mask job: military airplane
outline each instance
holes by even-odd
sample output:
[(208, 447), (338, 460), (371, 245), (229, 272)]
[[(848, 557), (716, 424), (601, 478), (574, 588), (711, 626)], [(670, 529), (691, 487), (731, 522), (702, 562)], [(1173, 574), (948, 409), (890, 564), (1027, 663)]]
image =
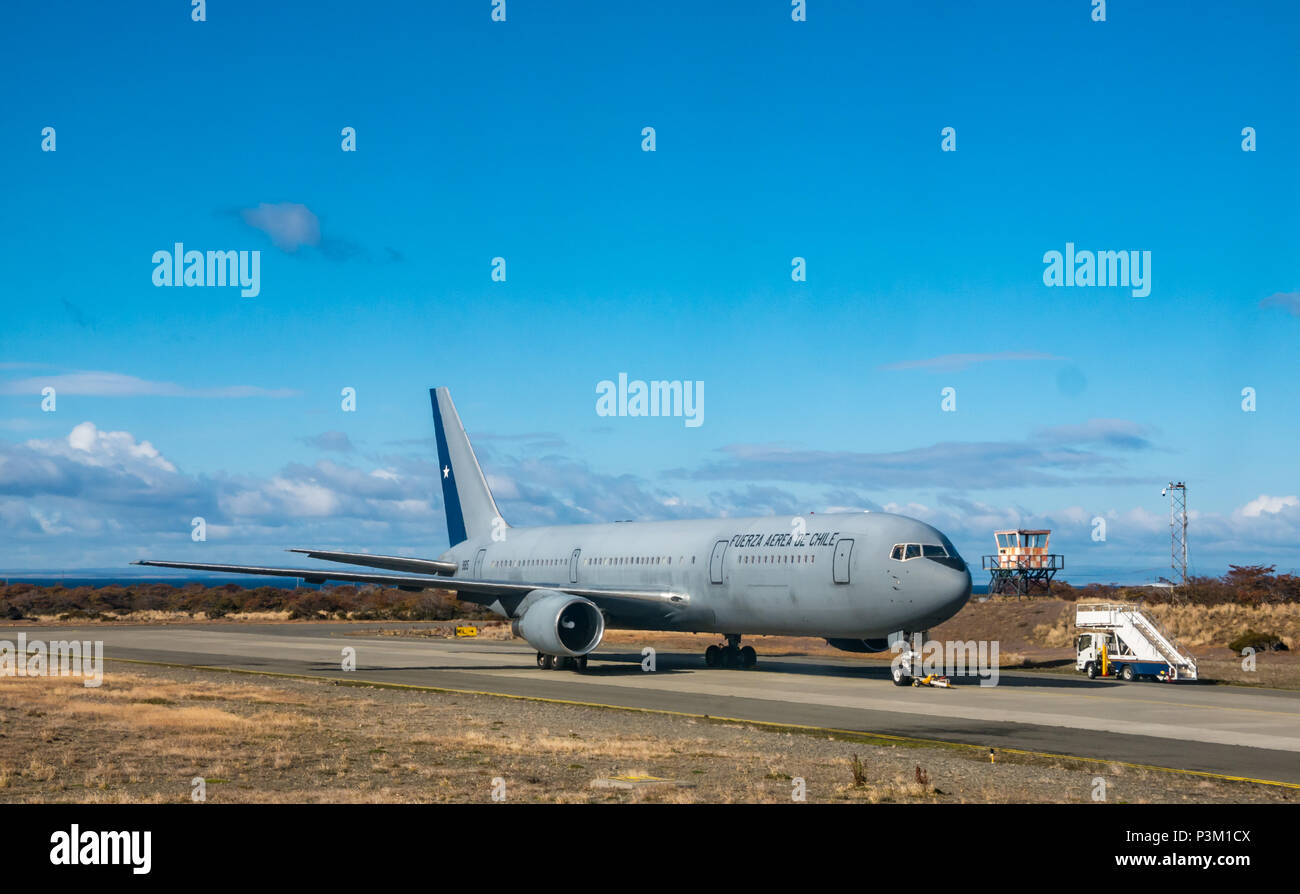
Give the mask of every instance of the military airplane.
[[(583, 670), (608, 628), (718, 633), (723, 641), (706, 649), (708, 667), (754, 667), (756, 650), (741, 644), (743, 635), (816, 636), (850, 652), (880, 652), (955, 615), (971, 597), (971, 571), (946, 535), (917, 519), (881, 512), (520, 527), (504, 522), (446, 387), (430, 393), (450, 548), (434, 559), (312, 549), (291, 549), (312, 559), (397, 573), (389, 574), (327, 568), (285, 568), (145, 560), (133, 564), (205, 571), (382, 585), (408, 590), (447, 589), (512, 621), (513, 630), (536, 650), (539, 668)], [(908, 663), (893, 663), (894, 683), (909, 684)]]

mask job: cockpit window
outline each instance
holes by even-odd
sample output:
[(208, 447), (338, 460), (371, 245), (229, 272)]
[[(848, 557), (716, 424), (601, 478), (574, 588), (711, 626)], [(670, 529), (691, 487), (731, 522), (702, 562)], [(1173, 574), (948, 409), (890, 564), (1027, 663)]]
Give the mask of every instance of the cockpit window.
[(944, 559), (951, 557), (945, 546), (933, 544), (913, 544), (896, 544), (892, 547), (890, 555), (892, 559), (902, 561), (923, 557), (927, 558)]

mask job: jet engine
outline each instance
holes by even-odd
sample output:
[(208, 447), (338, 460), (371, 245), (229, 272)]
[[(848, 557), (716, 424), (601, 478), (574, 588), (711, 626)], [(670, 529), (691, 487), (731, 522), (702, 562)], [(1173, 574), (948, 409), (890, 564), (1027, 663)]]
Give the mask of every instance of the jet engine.
[(603, 615), (595, 603), (585, 598), (554, 590), (538, 589), (528, 593), (518, 610), (522, 613), (512, 622), (512, 631), (523, 638), (541, 654), (572, 657), (583, 656), (596, 648), (602, 640), (605, 627)]

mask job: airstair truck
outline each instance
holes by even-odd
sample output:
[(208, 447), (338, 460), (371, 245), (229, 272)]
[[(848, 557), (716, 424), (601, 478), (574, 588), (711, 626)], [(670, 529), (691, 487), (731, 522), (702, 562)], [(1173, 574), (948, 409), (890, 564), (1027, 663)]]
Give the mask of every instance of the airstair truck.
[(1136, 604), (1107, 603), (1103, 604), (1079, 604), (1076, 608), (1076, 670), (1087, 673), (1091, 679), (1100, 676), (1117, 677), (1129, 682), (1135, 679), (1154, 679), (1166, 682), (1197, 679), (1197, 665), (1192, 655)]

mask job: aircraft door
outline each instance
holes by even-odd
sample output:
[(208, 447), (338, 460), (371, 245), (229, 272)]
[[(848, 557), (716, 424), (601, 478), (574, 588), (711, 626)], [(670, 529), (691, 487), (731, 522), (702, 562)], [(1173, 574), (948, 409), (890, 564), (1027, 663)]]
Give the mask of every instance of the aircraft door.
[(472, 577), (476, 579), (481, 578), (483, 565), (486, 552), (485, 548), (478, 550), (473, 565)]
[(581, 548), (572, 550), (569, 566), (569, 577), (570, 583), (578, 583), (578, 571), (579, 559)]
[(850, 558), (854, 541), (850, 539), (839, 539), (835, 546), (833, 565), (833, 581), (838, 584), (846, 584), (850, 582)]
[(714, 584), (722, 584), (724, 581), (724, 574), (723, 557), (729, 542), (728, 540), (720, 540), (715, 543), (710, 560), (710, 581)]

